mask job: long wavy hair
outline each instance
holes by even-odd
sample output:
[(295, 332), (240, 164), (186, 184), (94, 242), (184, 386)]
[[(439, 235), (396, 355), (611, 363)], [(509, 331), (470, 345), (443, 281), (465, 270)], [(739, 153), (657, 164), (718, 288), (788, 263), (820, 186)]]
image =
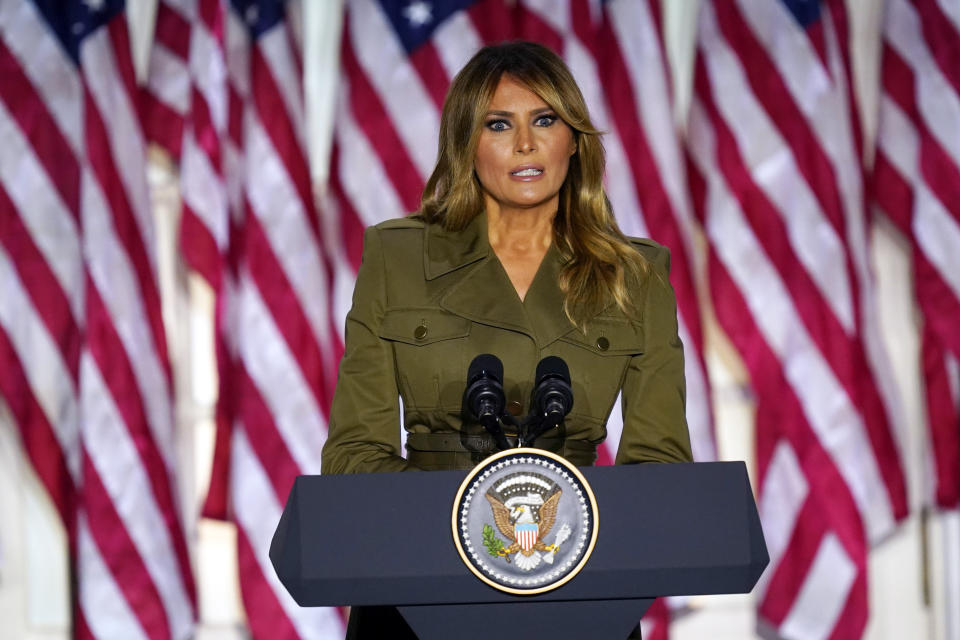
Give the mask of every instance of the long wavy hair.
[(451, 231), (461, 230), (484, 209), (483, 191), (475, 172), (474, 165), (481, 130), (487, 110), (501, 77), (506, 74), (538, 95), (573, 131), (576, 148), (559, 195), (559, 207), (554, 220), (554, 240), (565, 262), (561, 272), (559, 285), (565, 296), (564, 311), (573, 324), (583, 330), (589, 320), (613, 302), (629, 316), (635, 316), (636, 312), (628, 294), (628, 281), (641, 279), (651, 270), (646, 260), (629, 242), (618, 227), (602, 183), (606, 163), (600, 133), (592, 124), (585, 101), (570, 71), (557, 55), (545, 47), (532, 42), (511, 42), (482, 48), (455, 77), (445, 99), (441, 119), (437, 163), (425, 187), (418, 216)]

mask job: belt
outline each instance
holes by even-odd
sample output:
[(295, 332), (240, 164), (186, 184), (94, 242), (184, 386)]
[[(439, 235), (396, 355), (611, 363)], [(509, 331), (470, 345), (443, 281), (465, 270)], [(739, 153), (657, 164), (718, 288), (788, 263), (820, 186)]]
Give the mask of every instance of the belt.
[[(498, 450), (491, 434), (431, 433), (410, 433), (407, 438), (408, 461), (421, 468), (433, 470), (470, 468)], [(534, 446), (560, 455), (576, 466), (591, 466), (597, 458), (596, 445), (584, 440), (551, 437), (541, 437), (535, 441)], [(506, 436), (511, 447), (517, 446), (517, 436)]]

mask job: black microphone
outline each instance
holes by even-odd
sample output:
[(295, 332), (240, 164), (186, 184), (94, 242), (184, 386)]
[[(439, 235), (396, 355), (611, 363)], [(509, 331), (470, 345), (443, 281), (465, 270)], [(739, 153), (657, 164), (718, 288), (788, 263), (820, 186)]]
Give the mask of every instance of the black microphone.
[(497, 445), (501, 450), (510, 448), (499, 421), (505, 406), (505, 395), (502, 384), (503, 376), (503, 364), (497, 357), (491, 354), (482, 354), (475, 357), (468, 368), (467, 383), (465, 394), (466, 405), (470, 412), (494, 438)]
[(531, 445), (536, 438), (549, 429), (560, 425), (573, 406), (573, 396), (568, 365), (558, 356), (547, 356), (538, 363), (535, 376), (536, 384), (533, 392), (530, 423), (523, 439), (523, 446)]

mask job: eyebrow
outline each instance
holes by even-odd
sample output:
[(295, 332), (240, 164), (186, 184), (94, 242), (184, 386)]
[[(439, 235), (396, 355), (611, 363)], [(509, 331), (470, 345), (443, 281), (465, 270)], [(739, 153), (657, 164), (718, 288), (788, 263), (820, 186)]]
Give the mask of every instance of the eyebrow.
[[(503, 116), (510, 117), (515, 115), (515, 113), (510, 111), (496, 110), (490, 110), (485, 114), (488, 116), (494, 115), (497, 116)], [(554, 111), (550, 106), (538, 109), (537, 109), (530, 112), (531, 115), (539, 115), (545, 113), (553, 113)]]

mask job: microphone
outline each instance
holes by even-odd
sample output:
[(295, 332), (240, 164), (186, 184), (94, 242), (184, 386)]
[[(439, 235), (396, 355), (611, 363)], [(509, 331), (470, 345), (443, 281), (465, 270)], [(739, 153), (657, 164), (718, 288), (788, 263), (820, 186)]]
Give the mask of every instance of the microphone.
[(523, 439), (523, 446), (531, 445), (538, 436), (552, 428), (559, 426), (573, 406), (573, 396), (568, 365), (558, 356), (547, 356), (538, 363), (535, 376), (536, 384), (533, 392), (530, 422)]
[(493, 354), (482, 354), (475, 357), (468, 368), (467, 383), (465, 394), (466, 405), (470, 412), (494, 438), (499, 449), (504, 450), (510, 447), (499, 422), (505, 406), (505, 395), (502, 384), (503, 374), (503, 363)]

